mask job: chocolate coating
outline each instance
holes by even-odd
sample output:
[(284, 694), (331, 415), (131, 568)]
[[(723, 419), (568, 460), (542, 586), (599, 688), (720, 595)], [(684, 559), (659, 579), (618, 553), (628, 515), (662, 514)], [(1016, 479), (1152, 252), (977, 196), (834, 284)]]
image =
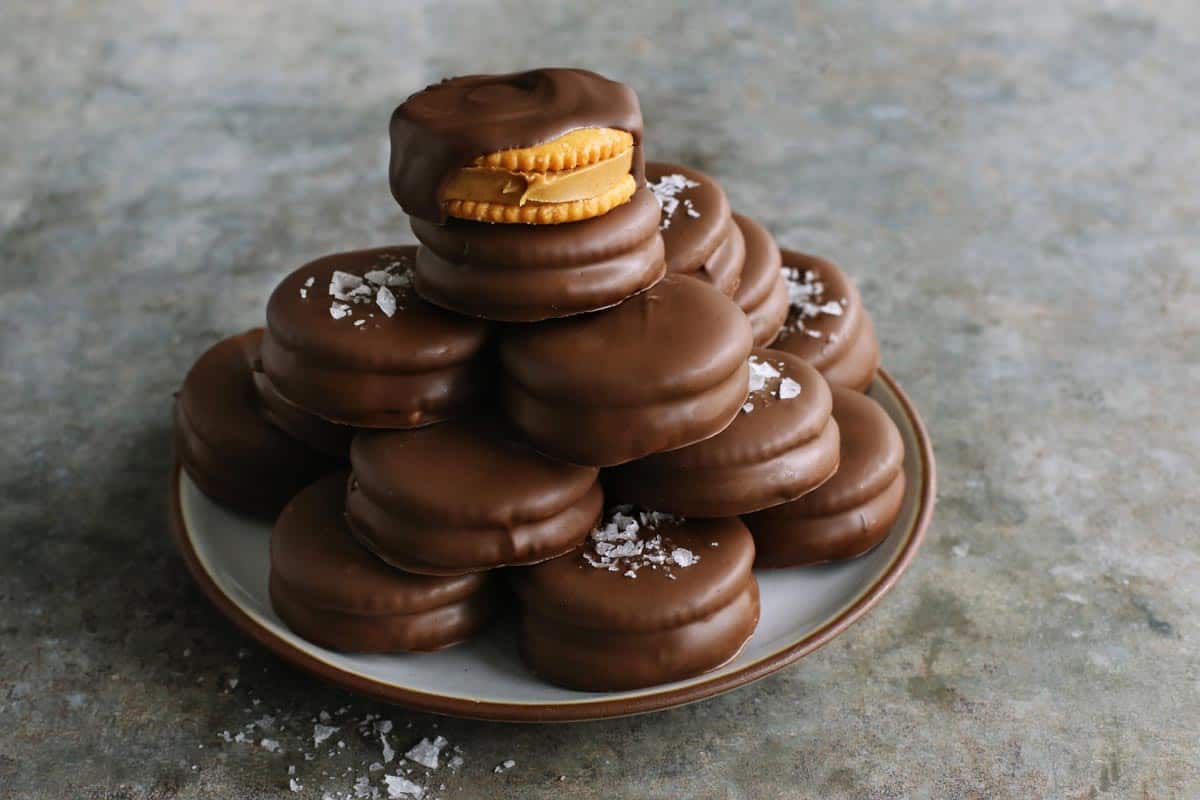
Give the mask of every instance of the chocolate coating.
[(550, 682), (584, 691), (607, 691), (637, 688), (690, 677), (715, 668), (735, 657), (753, 632), (759, 616), (758, 589), (751, 570), (754, 559), (754, 541), (737, 518), (669, 522), (643, 531), (666, 536), (674, 547), (687, 548), (701, 558), (690, 566), (666, 572), (643, 567), (633, 579), (620, 572), (592, 567), (583, 559), (582, 549), (514, 574), (513, 582), (522, 604), (521, 653), (532, 670)]
[(441, 649), (471, 637), (485, 625), (497, 604), (497, 586), (494, 576), (482, 574), (447, 577), (413, 575), (389, 567), (360, 547), (350, 534), (342, 508), (347, 475), (341, 471), (327, 476), (299, 493), (280, 514), (272, 532), (270, 544), (271, 569), (269, 587), (273, 607), (286, 624), (304, 638), (330, 649), (351, 652), (387, 652)]
[[(754, 410), (740, 413), (726, 429), (710, 438), (684, 448), (657, 454), (615, 468), (604, 475), (610, 503), (631, 503), (689, 517), (723, 517), (744, 514), (797, 499), (829, 479), (839, 467), (839, 429), (831, 417), (832, 396), (827, 383), (816, 370), (794, 355), (758, 348), (753, 355), (777, 367), (781, 374), (747, 397)], [(779, 399), (777, 388), (783, 378), (790, 378), (801, 385), (800, 395), (786, 400)]]
[(350, 449), (353, 474), (346, 500), (348, 520), (354, 535), (382, 559), (409, 572), (448, 575), (532, 563), (556, 556), (576, 546), (590, 532), (601, 512), (604, 500), (595, 469), (553, 461), (516, 439), (506, 427), (491, 419), (470, 419), (409, 431), (361, 432)]
[(694, 275), (707, 281), (727, 296), (733, 297), (740, 283), (746, 252), (746, 243), (742, 232), (737, 224), (732, 220), (727, 224), (727, 234), (725, 238), (701, 268)]
[[(676, 196), (682, 202), (675, 212), (668, 219), (664, 208), (663, 221), (666, 225), (662, 232), (665, 245), (668, 272), (693, 273), (701, 269), (729, 234), (731, 208), (723, 189), (717, 181), (699, 170), (668, 162), (647, 162), (646, 175), (648, 181), (657, 182), (667, 175), (678, 174), (700, 185), (680, 191)], [(682, 200), (690, 200), (695, 216), (686, 213)]]
[(813, 337), (796, 328), (799, 315), (797, 308), (790, 308), (787, 320), (772, 347), (799, 355), (819, 370), (832, 385), (863, 391), (869, 387), (878, 369), (880, 360), (878, 341), (873, 324), (863, 304), (858, 289), (842, 270), (832, 263), (820, 258), (790, 250), (783, 250), (784, 267), (814, 271), (825, 285), (825, 299), (837, 301), (845, 300), (841, 316), (826, 315), (803, 320), (803, 328), (819, 335)]
[(537, 226), (492, 224), (453, 219), (442, 226), (412, 217), (412, 230), (424, 246), (418, 254), (415, 275), (417, 291), (431, 303), (465, 314), (498, 320), (527, 322), (607, 308), (656, 283), (666, 273), (663, 245), (657, 229), (660, 211), (652, 192), (643, 188), (627, 203), (602, 216), (580, 222)]
[(586, 70), (547, 68), (508, 74), (463, 76), (445, 80), (412, 95), (394, 111), (390, 124), (391, 152), (389, 175), (392, 194), (409, 215), (440, 223), (445, 219), (439, 198), (443, 182), (454, 169), (467, 165), (480, 155), (544, 143), (580, 128), (603, 127), (628, 131), (634, 138), (633, 173), (639, 187), (644, 184), (644, 158), (642, 150), (642, 118), (636, 94), (631, 88)]
[(782, 254), (772, 235), (758, 222), (735, 212), (733, 218), (744, 237), (746, 254), (739, 284), (733, 298), (750, 319), (756, 347), (765, 347), (776, 338), (787, 317), (789, 310), (787, 286), (782, 273)]
[(262, 345), (262, 368), (279, 393), (291, 403), (332, 421), (360, 427), (406, 428), (423, 425), (463, 413), (475, 406), (489, 381), (492, 363), (486, 345), (491, 327), (484, 321), (453, 315), (422, 300), (407, 286), (392, 287), (398, 306), (390, 318), (373, 303), (353, 304), (353, 317), (334, 319), (328, 287), (335, 270), (360, 275), (393, 262), (412, 268), (416, 247), (402, 246), (339, 253), (310, 262), (285, 278), (272, 293), (267, 308), (268, 327)]
[(348, 459), (350, 443), (355, 432), (354, 428), (328, 421), (295, 405), (281, 395), (262, 370), (260, 361), (252, 371), (252, 377), (259, 399), (261, 412), (266, 420), (292, 437), (329, 456), (343, 462)]
[(903, 469), (904, 445), (896, 425), (878, 403), (863, 394), (841, 387), (833, 387), (833, 414), (841, 433), (841, 463), (835, 475), (823, 485), (797, 500), (742, 517), (755, 536), (758, 553), (757, 567), (797, 566), (853, 557), (865, 553), (885, 538), (902, 507), (905, 484)]
[(730, 423), (746, 398), (748, 381), (746, 360), (753, 345), (749, 322), (733, 302), (707, 284), (686, 276), (669, 275), (657, 285), (609, 310), (505, 331), (500, 347), (504, 379), (504, 407), (515, 424), (540, 450), (567, 461), (600, 466), (614, 465), (656, 452), (681, 447), (716, 434)]
[(176, 456), (185, 471), (204, 494), (223, 506), (252, 515), (273, 518), (294, 494), (317, 477), (336, 468), (336, 461), (318, 452), (270, 424), (264, 417), (252, 378), (252, 368), (258, 357), (263, 329), (256, 329), (222, 340), (200, 356), (186, 376), (174, 405), (174, 436)]

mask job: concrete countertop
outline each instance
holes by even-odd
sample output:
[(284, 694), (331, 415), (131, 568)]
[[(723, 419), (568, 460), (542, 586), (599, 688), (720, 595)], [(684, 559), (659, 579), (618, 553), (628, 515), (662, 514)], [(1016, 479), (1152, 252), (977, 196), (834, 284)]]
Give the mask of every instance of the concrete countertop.
[[(1200, 386), (1200, 6), (1192, 2), (714, 3), (613, 5), (589, 3), (329, 3), (321, 11), (227, 0), (176, 5), (10, 1), (0, 16), (0, 798), (223, 798), (344, 796), (363, 775), (380, 789), (380, 741), (356, 729), (371, 714), (392, 721), (396, 750), (438, 733), (463, 750), (463, 767), (420, 776), (429, 797), (574, 798), (1194, 798), (1200, 795)], [(765, 222), (783, 244), (832, 257), (857, 278), (880, 333), (885, 362), (926, 416), (940, 465), (940, 504), (927, 544), (911, 570), (874, 613), (803, 663), (752, 686), (697, 705), (645, 717), (557, 727), (484, 724), (410, 713), (349, 696), (294, 671), (236, 632), (198, 593), (171, 545), (164, 521), (171, 395), (193, 358), (221, 336), (258, 324), (272, 283), (306, 259), (330, 251), (412, 239), (385, 186), (386, 118), (404, 95), (448, 74), (546, 65), (585, 65), (629, 82), (641, 92), (651, 156), (691, 163), (721, 178), (737, 209)], [(298, 757), (321, 710), (342, 728), (311, 763)]]

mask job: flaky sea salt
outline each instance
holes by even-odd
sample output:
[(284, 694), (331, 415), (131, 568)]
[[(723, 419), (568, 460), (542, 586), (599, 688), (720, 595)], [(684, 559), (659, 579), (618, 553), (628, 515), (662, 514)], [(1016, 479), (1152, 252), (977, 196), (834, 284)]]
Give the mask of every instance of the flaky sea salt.
[(515, 760), (507, 759), (500, 764), (493, 768), (493, 772), (497, 774), (502, 773), (513, 768), (516, 764)]
[(825, 286), (818, 273), (811, 269), (805, 270), (784, 266), (783, 272), (787, 286), (790, 308), (789, 317), (783, 329), (783, 336), (795, 332), (803, 333), (813, 338), (821, 338), (821, 333), (806, 328), (805, 321), (816, 319), (822, 316), (842, 316), (847, 304), (847, 299), (827, 300), (825, 296)]
[(750, 397), (741, 409), (742, 413), (750, 414), (754, 412), (758, 406), (753, 400), (773, 397), (782, 400), (789, 400), (801, 395), (801, 384), (793, 379), (782, 374), (784, 363), (773, 364), (760, 358), (756, 355), (751, 355), (748, 360)]
[(692, 218), (699, 218), (700, 214), (694, 207), (692, 200), (688, 198), (678, 198), (679, 194), (687, 189), (699, 187), (700, 183), (681, 174), (675, 173), (663, 176), (657, 181), (647, 181), (647, 185), (651, 190), (662, 208), (662, 218), (660, 222), (660, 230), (666, 230), (670, 225), (673, 217), (678, 208), (682, 204), (687, 215)]
[(282, 749), (280, 743), (276, 740), (265, 738), (260, 741), (260, 746), (270, 752), (278, 752)]
[(677, 565), (685, 568), (690, 566), (700, 559), (689, 550), (685, 548), (674, 548), (671, 552), (671, 559)]
[(303, 786), (300, 781), (295, 778), (290, 778), (288, 783), (288, 787), (290, 791), (294, 793), (298, 793), (303, 790)]
[(400, 775), (385, 775), (383, 779), (388, 793), (388, 798), (393, 799), (400, 798), (405, 796), (414, 798), (418, 800), (422, 797), (424, 790), (420, 785)]
[(313, 739), (314, 746), (318, 746), (328, 739), (334, 733), (338, 731), (340, 727), (321, 724), (314, 724), (312, 739)]
[(749, 380), (749, 390), (753, 392), (762, 390), (766, 385), (768, 380), (775, 378), (780, 376), (780, 372), (774, 365), (755, 356), (750, 356), (748, 363), (750, 375)]
[(640, 570), (649, 569), (662, 572), (668, 576), (672, 567), (689, 567), (701, 558), (685, 548), (675, 548), (668, 535), (662, 533), (663, 528), (676, 526), (683, 522), (682, 518), (654, 511), (635, 511), (632, 506), (615, 506), (589, 534), (588, 545), (582, 552), (583, 560), (592, 567), (620, 573), (627, 578), (636, 579)]
[(397, 309), (397, 304), (395, 296), (387, 286), (380, 286), (376, 295), (376, 303), (382, 312), (389, 318), (395, 314)]
[(439, 755), (449, 742), (443, 736), (437, 736), (432, 740), (424, 738), (406, 752), (405, 757), (409, 760), (431, 769), (437, 769), (439, 765)]
[(363, 285), (364, 279), (360, 276), (338, 270), (333, 272), (328, 291), (331, 296), (339, 300), (346, 301), (351, 297), (351, 293)]
[[(410, 263), (405, 259), (389, 256), (382, 256), (377, 263), (383, 266), (368, 270), (362, 276), (338, 270), (332, 274), (328, 290), (331, 298), (330, 313), (335, 320), (354, 315), (354, 306), (361, 304), (372, 304), (390, 319), (403, 306), (394, 291), (411, 285)], [(365, 320), (355, 320), (356, 327), (366, 325)], [(306, 298), (308, 290), (301, 288), (301, 297)], [(311, 286), (314, 279), (310, 277), (305, 286)], [(368, 312), (367, 317), (372, 318), (375, 314)]]

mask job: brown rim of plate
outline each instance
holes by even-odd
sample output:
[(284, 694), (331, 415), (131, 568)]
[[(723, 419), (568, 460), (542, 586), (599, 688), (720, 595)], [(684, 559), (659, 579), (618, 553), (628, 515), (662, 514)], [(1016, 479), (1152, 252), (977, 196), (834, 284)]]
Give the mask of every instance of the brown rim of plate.
[(562, 722), (585, 721), (641, 714), (680, 706), (722, 694), (768, 676), (822, 647), (866, 614), (891, 589), (910, 564), (923, 541), (932, 516), (936, 494), (936, 472), (931, 442), (921, 419), (908, 396), (882, 367), (877, 374), (899, 402), (918, 444), (918, 461), (921, 477), (917, 511), (906, 540), (883, 574), (862, 591), (854, 602), (797, 642), (735, 671), (685, 686), (631, 697), (569, 703), (524, 704), (480, 701), (437, 695), (395, 686), (341, 670), (299, 649), (257, 623), (223, 593), (203, 567), (186, 532), (181, 509), (178, 461), (172, 469), (170, 491), (170, 525), (174, 539), (190, 573), (210, 602), (240, 630), (284, 660), (335, 685), (380, 700), (416, 710), (458, 717), (505, 722)]

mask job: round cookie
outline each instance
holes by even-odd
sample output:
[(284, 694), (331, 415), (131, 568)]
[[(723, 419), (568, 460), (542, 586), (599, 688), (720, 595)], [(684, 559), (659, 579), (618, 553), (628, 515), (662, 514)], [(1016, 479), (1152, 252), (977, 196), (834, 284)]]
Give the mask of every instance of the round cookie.
[(414, 270), (415, 288), (426, 300), (456, 312), (495, 320), (529, 322), (607, 308), (656, 283), (665, 273), (663, 243), (658, 233), (659, 207), (652, 193), (644, 187), (627, 203), (602, 216), (585, 221), (551, 226), (523, 226), (497, 225), (453, 219), (441, 226), (415, 217), (411, 219), (412, 230), (422, 244)]
[(734, 297), (740, 282), (747, 251), (746, 242), (741, 228), (731, 219), (727, 226), (727, 232), (725, 238), (713, 253), (699, 269), (691, 274), (711, 284), (727, 296)]
[(497, 586), (493, 575), (481, 574), (445, 577), (413, 575), (388, 566), (357, 545), (347, 526), (343, 506), (347, 474), (341, 471), (324, 477), (298, 494), (280, 514), (271, 533), (269, 591), (274, 611), (295, 633), (320, 646), (343, 652), (435, 651), (470, 638), (488, 623), (497, 605)]
[(292, 437), (327, 455), (344, 463), (348, 458), (350, 444), (356, 430), (352, 427), (331, 422), (296, 406), (281, 395), (263, 371), (260, 359), (255, 365), (252, 376), (260, 404), (260, 411), (266, 420)]
[(420, 299), (410, 285), (416, 247), (402, 246), (339, 253), (312, 261), (286, 277), (273, 292), (267, 306), (267, 328), (262, 347), (262, 369), (280, 395), (293, 404), (329, 420), (358, 427), (399, 428), (415, 427), (455, 416), (474, 407), (490, 379), (491, 358), (485, 346), (491, 329), (485, 321), (453, 315)]
[(551, 683), (583, 691), (614, 691), (634, 689), (692, 677), (715, 668), (733, 659), (752, 635), (759, 617), (758, 585), (753, 575), (754, 542), (738, 518), (690, 520), (621, 507), (611, 510), (585, 543), (564, 556), (513, 573), (513, 583), (522, 604), (520, 643), (523, 658), (532, 671)]
[(856, 287), (843, 271), (829, 261), (794, 251), (783, 250), (783, 270), (789, 296), (789, 312), (783, 327), (772, 347), (799, 355), (819, 370), (831, 385), (864, 391), (869, 387), (879, 367), (879, 346), (874, 327)]
[(247, 514), (273, 518), (290, 498), (308, 483), (336, 467), (336, 461), (316, 451), (269, 423), (263, 414), (252, 377), (253, 366), (257, 360), (263, 329), (255, 329), (220, 341), (198, 358), (187, 374), (174, 403), (174, 437), (176, 456), (184, 470), (205, 495), (223, 506)]
[(794, 355), (758, 348), (750, 358), (750, 394), (740, 413), (726, 429), (710, 438), (687, 447), (653, 455), (608, 471), (604, 482), (611, 501), (634, 504), (689, 517), (724, 517), (748, 513), (797, 499), (828, 480), (839, 467), (839, 430), (831, 417), (832, 399), (829, 386), (816, 370)]
[(777, 337), (789, 313), (788, 289), (782, 270), (781, 251), (771, 235), (762, 225), (740, 214), (734, 213), (733, 218), (744, 237), (746, 255), (738, 286), (733, 298), (750, 320), (756, 346), (765, 347)]
[(519, 73), (463, 76), (440, 82), (412, 95), (394, 111), (390, 124), (391, 152), (389, 175), (392, 194), (409, 215), (442, 224), (447, 215), (496, 223), (561, 224), (599, 216), (627, 201), (644, 183), (641, 111), (634, 90), (589, 71), (576, 69), (539, 69)]
[(742, 517), (754, 536), (758, 553), (756, 567), (785, 567), (806, 565), (851, 558), (865, 553), (885, 538), (902, 509), (905, 484), (903, 468), (904, 447), (898, 428), (879, 404), (862, 394), (836, 385), (833, 389), (833, 416), (841, 432), (841, 463), (833, 478), (800, 499)]
[(737, 306), (714, 288), (689, 276), (669, 275), (655, 286), (610, 309), (533, 326), (511, 327), (500, 341), (504, 408), (517, 427), (539, 450), (572, 463), (608, 466), (691, 444), (720, 432), (733, 420), (747, 396), (748, 372), (746, 361), (753, 345), (749, 322)]
[(667, 267), (669, 272), (690, 274), (699, 271), (730, 234), (732, 218), (730, 205), (724, 191), (718, 182), (699, 170), (668, 162), (647, 162), (646, 167), (647, 184), (659, 199), (661, 207), (660, 227), (666, 248)]
[(602, 512), (603, 498), (596, 469), (554, 461), (534, 451), (498, 421), (479, 418), (445, 423), (413, 431), (361, 432), (350, 449), (353, 472), (346, 499), (347, 516), (354, 536), (386, 562), (414, 573), (449, 575), (538, 562), (562, 554), (581, 542)]

